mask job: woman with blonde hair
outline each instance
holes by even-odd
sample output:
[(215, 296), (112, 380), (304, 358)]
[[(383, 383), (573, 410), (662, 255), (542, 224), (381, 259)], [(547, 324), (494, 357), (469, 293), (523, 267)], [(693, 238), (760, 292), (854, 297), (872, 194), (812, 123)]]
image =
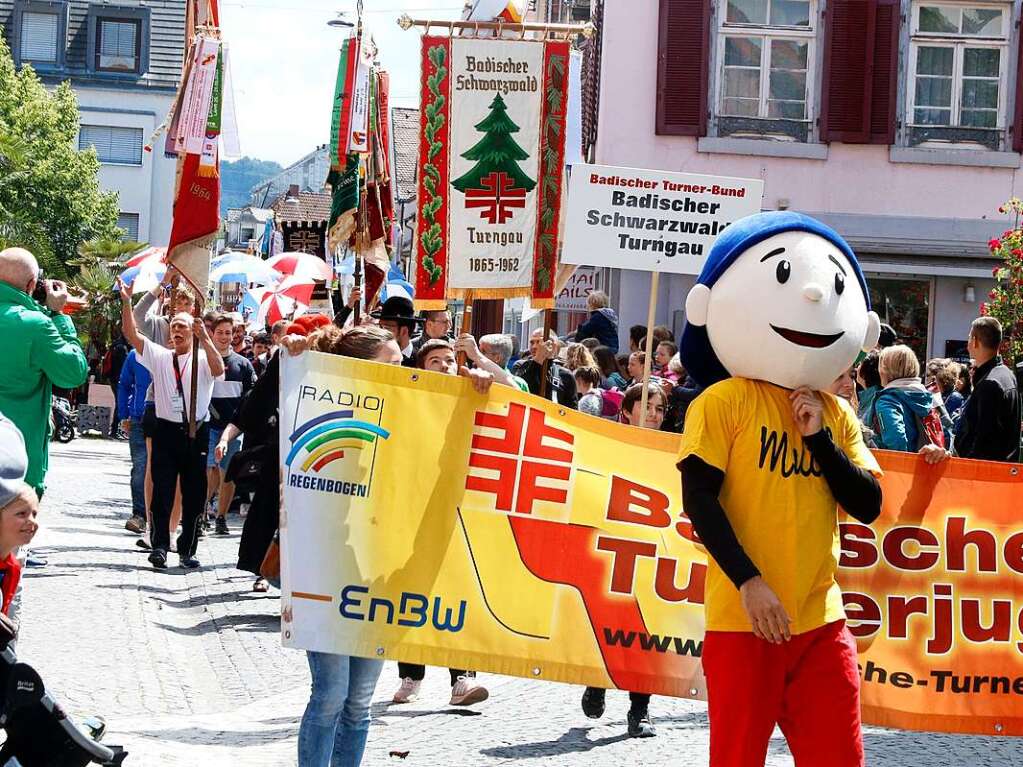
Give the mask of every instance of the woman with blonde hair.
[(920, 364), (913, 350), (904, 345), (895, 345), (882, 350), (879, 357), (878, 368), (883, 388), (874, 402), (876, 443), (879, 448), (904, 452), (915, 452), (930, 440), (923, 426), (923, 419), (929, 416), (934, 409), (943, 409), (940, 395), (927, 390), (920, 379)]
[(598, 367), (591, 352), (587, 347), (580, 343), (572, 343), (568, 345), (566, 352), (566, 361), (565, 365), (569, 371), (573, 372), (579, 368), (589, 368)]

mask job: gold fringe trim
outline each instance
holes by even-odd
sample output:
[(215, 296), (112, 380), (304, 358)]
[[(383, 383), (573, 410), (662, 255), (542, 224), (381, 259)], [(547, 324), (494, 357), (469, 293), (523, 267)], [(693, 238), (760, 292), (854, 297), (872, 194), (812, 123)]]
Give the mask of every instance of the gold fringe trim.
[(356, 210), (353, 209), (341, 215), (336, 223), (328, 232), (328, 249), (333, 252), (339, 246), (347, 245), (354, 230), (356, 222), (355, 217)]
[(196, 172), (196, 176), (204, 178), (216, 178), (220, 175), (216, 166), (207, 166), (200, 164)]
[(525, 297), (529, 297), (531, 293), (531, 287), (499, 288), (453, 288), (449, 287), (447, 291), (447, 297), (450, 299), (464, 299), (467, 294), (471, 294), (471, 299), (503, 299)]
[(540, 299), (530, 298), (530, 305), (532, 309), (553, 310), (555, 307), (555, 299)]
[(437, 299), (423, 300), (417, 299), (413, 302), (415, 311), (426, 311), (443, 310), (447, 308), (447, 301)]

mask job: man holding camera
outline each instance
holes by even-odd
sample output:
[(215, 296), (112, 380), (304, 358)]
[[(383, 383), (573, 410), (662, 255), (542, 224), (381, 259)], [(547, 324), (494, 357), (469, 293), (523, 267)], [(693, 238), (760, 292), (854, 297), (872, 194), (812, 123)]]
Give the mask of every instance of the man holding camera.
[(24, 438), (28, 459), (25, 481), (41, 497), (44, 489), (48, 460), (52, 387), (76, 388), (86, 381), (89, 366), (70, 317), (61, 313), (68, 298), (66, 285), (61, 281), (43, 279), (36, 258), (28, 251), (17, 247), (0, 251), (0, 356), (5, 360), (5, 373), (0, 378), (0, 410), (18, 427)]

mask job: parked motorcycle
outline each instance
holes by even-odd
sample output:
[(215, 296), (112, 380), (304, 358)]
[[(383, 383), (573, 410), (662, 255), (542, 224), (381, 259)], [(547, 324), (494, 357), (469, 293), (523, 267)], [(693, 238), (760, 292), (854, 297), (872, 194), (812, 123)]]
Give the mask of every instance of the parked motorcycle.
[(51, 416), (54, 424), (53, 437), (62, 443), (68, 443), (77, 436), (78, 414), (66, 398), (53, 396), (51, 406)]

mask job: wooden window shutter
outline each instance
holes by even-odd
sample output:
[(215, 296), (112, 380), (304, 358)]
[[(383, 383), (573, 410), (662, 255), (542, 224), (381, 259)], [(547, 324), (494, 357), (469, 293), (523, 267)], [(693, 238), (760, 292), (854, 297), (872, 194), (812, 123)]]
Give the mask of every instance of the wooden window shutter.
[(1019, 152), (1023, 151), (1023, 29), (1019, 33), (1019, 45), (1017, 55), (1017, 64), (1015, 90), (1015, 99), (1012, 144), (1013, 151)]
[(709, 29), (711, 10), (711, 0), (660, 0), (658, 58), (656, 133), (660, 135), (679, 135), (702, 136), (706, 134), (708, 101)]
[(827, 142), (892, 144), (894, 137), (899, 51), (900, 6), (897, 0), (832, 0), (826, 15), (824, 46), (825, 55), (822, 97), (821, 130), (822, 139)]

